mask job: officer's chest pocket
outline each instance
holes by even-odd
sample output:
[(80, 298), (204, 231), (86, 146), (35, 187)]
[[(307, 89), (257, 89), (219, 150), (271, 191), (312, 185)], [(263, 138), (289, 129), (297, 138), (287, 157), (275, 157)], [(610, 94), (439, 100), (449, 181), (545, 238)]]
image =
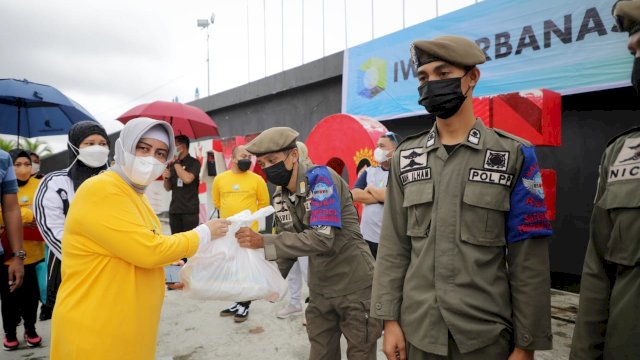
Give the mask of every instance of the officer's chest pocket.
[(629, 266), (633, 266), (640, 262), (640, 181), (627, 181), (629, 182), (609, 183), (605, 192), (598, 203), (598, 206), (608, 210), (613, 227), (607, 245), (607, 250), (604, 258), (609, 261)]
[(431, 220), (433, 201), (433, 182), (420, 182), (410, 185), (405, 189), (404, 194), (403, 206), (407, 211), (407, 235), (414, 237), (424, 237), (428, 236)]
[(510, 188), (505, 186), (472, 182), (468, 182), (465, 187), (461, 212), (461, 240), (477, 245), (492, 246), (502, 246), (506, 244), (505, 240), (506, 214), (510, 208)]

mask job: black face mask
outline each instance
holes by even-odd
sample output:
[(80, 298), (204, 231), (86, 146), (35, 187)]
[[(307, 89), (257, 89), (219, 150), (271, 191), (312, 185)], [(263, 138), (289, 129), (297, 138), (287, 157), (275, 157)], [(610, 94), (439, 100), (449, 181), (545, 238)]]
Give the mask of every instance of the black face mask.
[(461, 77), (448, 79), (428, 81), (421, 85), (418, 89), (420, 96), (419, 104), (425, 107), (428, 112), (441, 119), (448, 119), (457, 113), (466, 99), (466, 94), (471, 87), (463, 94), (461, 90), (462, 79), (467, 73)]
[(239, 170), (244, 172), (248, 170), (251, 166), (251, 162), (252, 163), (250, 159), (239, 159), (237, 163), (238, 168)]
[(639, 96), (640, 96), (640, 58), (635, 58), (632, 72), (631, 76), (631, 80), (632, 84), (636, 91)]
[(292, 175), (293, 169), (289, 171), (286, 167), (284, 160), (283, 160), (269, 167), (263, 169), (268, 181), (275, 185), (284, 187), (288, 185)]

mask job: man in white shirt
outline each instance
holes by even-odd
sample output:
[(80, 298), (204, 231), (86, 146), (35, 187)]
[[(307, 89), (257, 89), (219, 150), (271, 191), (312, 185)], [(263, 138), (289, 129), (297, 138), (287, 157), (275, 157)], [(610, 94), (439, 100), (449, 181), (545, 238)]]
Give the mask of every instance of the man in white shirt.
[(361, 202), (364, 206), (362, 213), (360, 227), (362, 235), (369, 246), (375, 259), (377, 251), (380, 235), (380, 231), (382, 220), (386, 189), (389, 171), (390, 161), (397, 146), (400, 141), (399, 136), (392, 132), (388, 132), (378, 138), (377, 147), (374, 152), (374, 160), (380, 165), (376, 167), (368, 167), (359, 177), (354, 187), (351, 191), (353, 196), (354, 201)]

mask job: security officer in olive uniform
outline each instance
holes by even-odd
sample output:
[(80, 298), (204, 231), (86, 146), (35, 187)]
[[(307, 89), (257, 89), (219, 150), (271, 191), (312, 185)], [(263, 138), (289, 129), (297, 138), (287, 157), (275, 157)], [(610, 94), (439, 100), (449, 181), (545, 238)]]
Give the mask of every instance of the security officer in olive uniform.
[[(574, 330), (570, 359), (640, 359), (640, 126), (624, 132), (610, 141), (600, 162), (598, 185), (590, 226), (590, 237), (583, 268), (578, 316)], [(617, 1), (612, 10), (621, 31), (630, 32), (628, 46), (635, 58), (632, 74), (632, 83), (640, 95), (640, 0)]]
[(264, 131), (246, 146), (246, 150), (257, 156), (257, 161), (264, 171), (269, 182), (280, 187), (272, 196), (275, 213), (275, 235), (261, 235), (248, 228), (241, 228), (236, 235), (240, 246), (251, 248), (264, 248), (266, 260), (277, 260), (281, 273), (285, 278), (298, 256), (309, 256), (309, 281), (310, 299), (306, 314), (308, 336), (311, 344), (310, 359), (340, 360), (340, 336), (344, 334), (348, 344), (347, 354), (349, 359), (376, 359), (376, 344), (382, 330), (381, 321), (369, 317), (371, 289), (374, 261), (370, 251), (359, 230), (358, 216), (348, 187), (342, 178), (327, 166), (311, 166), (299, 161), (299, 153), (296, 144), (298, 132), (286, 127), (275, 127)]
[(385, 320), (383, 349), (388, 359), (533, 359), (534, 350), (550, 349), (552, 345), (550, 313), (550, 273), (548, 251), (548, 239), (552, 228), (547, 217), (540, 172), (533, 147), (527, 142), (503, 131), (487, 128), (473, 113), (472, 94), (481, 74), (476, 65), (485, 63), (485, 55), (475, 43), (459, 36), (442, 36), (431, 40), (413, 42), (411, 49), (412, 59), (418, 69), (420, 102), (437, 120), (431, 130), (407, 138), (395, 151), (391, 165), (372, 295), (372, 316)]

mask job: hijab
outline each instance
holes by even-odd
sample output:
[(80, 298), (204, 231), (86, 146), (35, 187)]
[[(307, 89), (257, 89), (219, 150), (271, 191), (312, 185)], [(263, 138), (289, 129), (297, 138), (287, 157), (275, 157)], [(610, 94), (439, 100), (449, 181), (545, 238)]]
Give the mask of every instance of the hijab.
[[(81, 160), (77, 159), (77, 153), (81, 143), (88, 137), (92, 135), (99, 135), (105, 138), (109, 146), (110, 144), (109, 138), (103, 126), (99, 123), (95, 121), (81, 121), (74, 124), (70, 129), (68, 135), (69, 144), (67, 144), (69, 157), (70, 166), (68, 170), (68, 174), (72, 181), (74, 186), (74, 190), (77, 190), (82, 183), (89, 178), (100, 173), (108, 168), (107, 164), (101, 167), (95, 168), (90, 167), (84, 164)], [(72, 144), (76, 149), (72, 148)]]
[[(31, 156), (30, 158), (31, 153), (29, 151), (22, 149), (17, 148), (9, 151), (9, 154), (12, 160), (12, 163), (16, 163), (15, 162), (18, 158), (23, 157), (28, 159), (31, 164)], [(27, 184), (30, 179), (30, 178), (26, 180), (21, 180), (16, 178), (18, 185), (21, 187)]]
[(150, 118), (141, 117), (129, 121), (123, 128), (118, 139), (115, 144), (115, 165), (111, 168), (123, 178), (137, 193), (144, 193), (147, 187), (132, 182), (125, 173), (124, 168), (127, 164), (125, 158), (125, 152), (135, 156), (136, 151), (136, 147), (140, 139), (150, 130), (155, 131), (154, 127), (159, 127), (165, 131), (168, 137), (169, 143), (169, 154), (175, 153), (175, 147), (174, 134), (170, 124), (164, 121), (155, 120)]

